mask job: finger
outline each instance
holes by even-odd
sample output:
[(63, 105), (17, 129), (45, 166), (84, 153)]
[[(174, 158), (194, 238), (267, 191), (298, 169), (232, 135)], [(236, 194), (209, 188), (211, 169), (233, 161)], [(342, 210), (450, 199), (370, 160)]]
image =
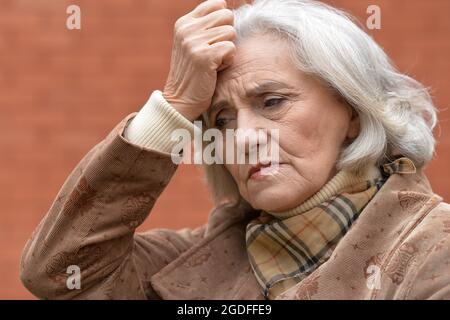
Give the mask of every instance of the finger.
[(226, 1), (224, 0), (206, 0), (200, 4), (191, 12), (193, 17), (202, 17), (210, 13), (227, 7)]
[(216, 65), (217, 69), (223, 69), (231, 64), (233, 60), (236, 53), (236, 48), (235, 44), (231, 41), (221, 41), (223, 42), (218, 42), (211, 45), (210, 48), (212, 50), (214, 57), (214, 61)]
[(231, 41), (235, 40), (236, 36), (236, 32), (233, 26), (228, 25), (220, 26), (205, 30), (200, 33), (192, 38), (192, 40), (205, 43), (211, 45), (218, 42), (225, 41)]
[(219, 26), (226, 25), (233, 25), (234, 23), (234, 16), (233, 12), (229, 9), (220, 9), (222, 10), (215, 11), (207, 15), (202, 17), (198, 19), (198, 24), (200, 28), (207, 29)]
[(228, 63), (222, 63), (221, 65), (217, 70), (217, 72), (219, 72), (229, 67), (231, 65)]

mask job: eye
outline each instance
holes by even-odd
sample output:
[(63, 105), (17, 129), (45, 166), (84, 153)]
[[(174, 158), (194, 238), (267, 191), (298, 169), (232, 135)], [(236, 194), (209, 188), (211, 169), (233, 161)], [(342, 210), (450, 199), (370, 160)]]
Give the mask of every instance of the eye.
[(276, 106), (283, 102), (285, 99), (286, 98), (278, 97), (274, 97), (272, 98), (266, 99), (264, 102), (264, 107), (268, 107), (268, 108)]
[(215, 121), (215, 127), (219, 129), (223, 128), (228, 123), (228, 119), (224, 118), (217, 118)]
[(220, 130), (224, 128), (229, 126), (231, 121), (232, 122), (235, 118), (236, 116), (234, 111), (231, 109), (227, 108), (222, 110), (217, 114), (215, 119), (214, 120), (214, 127)]

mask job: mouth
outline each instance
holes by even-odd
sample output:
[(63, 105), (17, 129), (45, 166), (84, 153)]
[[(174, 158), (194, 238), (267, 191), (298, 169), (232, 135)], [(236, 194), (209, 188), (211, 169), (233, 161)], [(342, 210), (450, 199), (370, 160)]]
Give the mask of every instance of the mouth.
[(247, 179), (253, 179), (253, 180), (257, 179), (261, 179), (267, 176), (271, 175), (277, 171), (280, 165), (279, 163), (274, 163), (268, 162), (270, 163), (258, 163), (250, 168)]

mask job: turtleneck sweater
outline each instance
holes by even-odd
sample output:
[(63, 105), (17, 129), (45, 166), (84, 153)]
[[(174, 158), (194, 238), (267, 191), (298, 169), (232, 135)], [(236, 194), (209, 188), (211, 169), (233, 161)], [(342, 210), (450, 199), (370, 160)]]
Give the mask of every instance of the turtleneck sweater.
[(349, 188), (365, 181), (375, 179), (381, 176), (380, 170), (375, 167), (377, 166), (371, 166), (366, 171), (359, 175), (357, 175), (351, 172), (343, 170), (340, 171), (322, 187), (319, 191), (295, 208), (281, 212), (266, 212), (269, 214), (280, 219), (286, 219), (305, 212), (329, 200), (333, 197), (344, 192)]

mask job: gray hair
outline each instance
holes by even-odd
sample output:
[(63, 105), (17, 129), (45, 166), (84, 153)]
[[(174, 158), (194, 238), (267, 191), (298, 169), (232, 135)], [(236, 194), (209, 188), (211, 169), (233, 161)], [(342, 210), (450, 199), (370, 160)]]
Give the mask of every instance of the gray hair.
[[(349, 145), (343, 149), (336, 165), (338, 169), (360, 172), (369, 164), (379, 165), (391, 160), (397, 154), (410, 158), (418, 168), (422, 167), (433, 158), (435, 143), (432, 131), (437, 122), (436, 110), (427, 89), (417, 81), (397, 70), (377, 43), (355, 23), (353, 18), (346, 13), (318, 1), (306, 0), (257, 0), (250, 4), (244, 5), (235, 10), (235, 24), (238, 42), (255, 35), (270, 32), (288, 40), (293, 60), (299, 70), (314, 75), (336, 91), (359, 115), (361, 126), (359, 136)], [(238, 194), (237, 187), (231, 176), (222, 165), (205, 166), (207, 180), (216, 204), (225, 198), (235, 198)]]

